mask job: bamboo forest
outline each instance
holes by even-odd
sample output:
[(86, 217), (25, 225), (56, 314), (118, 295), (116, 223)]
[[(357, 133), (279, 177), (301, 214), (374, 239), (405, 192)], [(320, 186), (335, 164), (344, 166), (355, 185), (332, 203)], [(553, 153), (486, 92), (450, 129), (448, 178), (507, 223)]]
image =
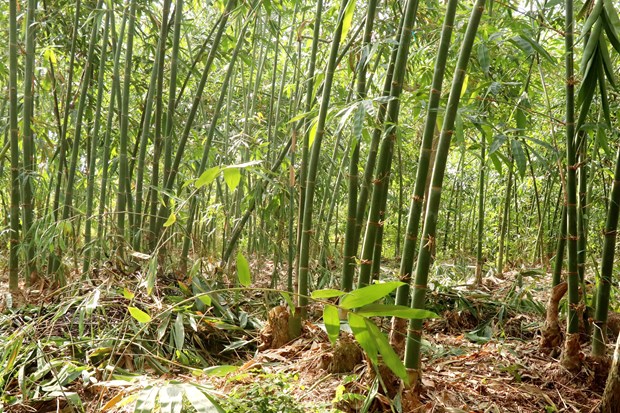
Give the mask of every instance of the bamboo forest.
[(0, 0), (0, 180), (0, 412), (264, 413), (435, 412), (620, 412), (620, 261), (616, 259), (620, 188), (620, 3), (608, 0)]

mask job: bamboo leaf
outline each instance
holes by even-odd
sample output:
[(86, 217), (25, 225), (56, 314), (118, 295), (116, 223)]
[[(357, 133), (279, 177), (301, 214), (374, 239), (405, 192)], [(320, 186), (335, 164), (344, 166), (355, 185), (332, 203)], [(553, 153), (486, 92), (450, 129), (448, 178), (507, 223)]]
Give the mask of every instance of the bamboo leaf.
[(479, 64), (482, 69), (484, 74), (488, 76), (490, 67), (490, 61), (488, 48), (484, 42), (480, 42), (478, 45), (477, 54)]
[(325, 305), (323, 313), (323, 319), (327, 332), (329, 339), (332, 344), (335, 344), (340, 332), (340, 322), (339, 317), (338, 310), (335, 306), (329, 305)]
[(151, 321), (151, 319), (150, 315), (143, 311), (135, 307), (129, 305), (128, 310), (130, 313), (130, 315), (140, 323), (147, 323)]
[(237, 271), (238, 279), (241, 286), (248, 287), (251, 283), (251, 276), (248, 262), (246, 258), (239, 252), (237, 255)]
[(599, 20), (595, 25), (590, 36), (589, 37), (582, 54), (582, 58), (580, 66), (580, 72), (585, 75), (587, 66), (589, 62), (593, 59), (601, 37), (601, 33), (603, 25), (603, 21)]
[(320, 290), (316, 290), (311, 293), (311, 298), (316, 299), (324, 299), (328, 298), (339, 297), (346, 294), (345, 292), (339, 290), (333, 289), (324, 289)]
[(177, 220), (176, 215), (174, 212), (171, 212), (168, 218), (164, 224), (162, 225), (165, 227), (169, 227), (173, 225), (176, 221)]
[[(603, 4), (604, 4), (603, 0), (597, 0), (590, 14), (586, 20), (582, 29), (582, 34), (577, 41), (581, 40), (592, 28), (594, 24), (599, 18), (603, 9)], [(587, 2), (584, 5), (584, 9), (586, 8)]]
[(518, 171), (522, 179), (525, 175), (527, 162), (525, 154), (522, 145), (520, 141), (516, 139), (511, 139), (511, 148), (513, 157), (517, 165)]
[(203, 172), (199, 178), (197, 179), (195, 184), (196, 188), (200, 188), (206, 185), (210, 184), (216, 179), (220, 172), (220, 168), (219, 166), (215, 166), (215, 167), (210, 168)]
[(607, 44), (605, 41), (601, 40), (599, 44), (599, 54), (602, 61), (603, 67), (608, 80), (614, 89), (616, 85), (614, 73), (614, 67), (611, 60)]
[(312, 145), (316, 137), (318, 123), (315, 118), (312, 124), (309, 135), (309, 147), (312, 147)]
[(369, 359), (376, 365), (378, 362), (378, 348), (372, 334), (367, 326), (366, 319), (352, 312), (348, 312), (348, 321), (355, 338), (365, 352)]
[(340, 41), (341, 45), (346, 38), (346, 37), (351, 26), (353, 16), (355, 10), (356, 0), (349, 0), (346, 7), (343, 18), (342, 27), (341, 37)]
[(217, 366), (213, 366), (203, 369), (202, 371), (209, 376), (220, 377), (226, 376), (228, 374), (239, 370), (239, 366), (227, 365), (219, 365)]
[(183, 349), (185, 336), (185, 332), (182, 313), (178, 313), (175, 322), (173, 326), (174, 340), (176, 349), (180, 351)]
[[(200, 390), (195, 386), (190, 383), (186, 383), (181, 386), (183, 386), (185, 395), (190, 404), (195, 408), (197, 413), (224, 413), (224, 410), (217, 404), (209, 398)], [(226, 367), (224, 366), (216, 366), (219, 367)]]
[(225, 168), (223, 172), (224, 172), (224, 179), (229, 189), (232, 191), (236, 189), (241, 179), (241, 174), (239, 169), (234, 167), (232, 168)]
[(556, 63), (554, 58), (535, 40), (528, 36), (521, 33), (519, 37), (529, 44), (532, 48), (534, 50), (541, 56), (545, 59), (549, 61), (550, 63), (555, 64)]
[(156, 399), (159, 392), (159, 388), (151, 386), (144, 389), (139, 393), (136, 403), (134, 413), (151, 413), (155, 410)]
[(400, 358), (396, 353), (386, 337), (379, 329), (376, 325), (366, 318), (365, 320), (367, 328), (372, 336), (375, 340), (378, 350), (382, 357), (384, 363), (400, 378), (406, 382), (408, 377), (406, 370)]
[(386, 296), (397, 288), (405, 283), (398, 281), (390, 281), (392, 282), (379, 283), (360, 288), (345, 295), (340, 302), (340, 306), (346, 309), (350, 309), (360, 307), (371, 303)]
[(507, 139), (507, 136), (503, 134), (499, 134), (495, 136), (493, 141), (490, 146), (489, 151), (489, 156), (493, 154), (502, 146)]
[(280, 293), (291, 310), (295, 308), (295, 305), (289, 293), (284, 291), (281, 291)]
[(411, 308), (407, 306), (395, 305), (374, 304), (370, 304), (359, 308), (356, 312), (356, 314), (367, 317), (382, 316), (396, 317), (408, 319), (417, 319), (440, 318), (437, 314), (431, 311)]
[(160, 411), (163, 413), (180, 413), (182, 409), (182, 399), (183, 393), (182, 388), (173, 384), (169, 384), (163, 387), (162, 387), (159, 393)]

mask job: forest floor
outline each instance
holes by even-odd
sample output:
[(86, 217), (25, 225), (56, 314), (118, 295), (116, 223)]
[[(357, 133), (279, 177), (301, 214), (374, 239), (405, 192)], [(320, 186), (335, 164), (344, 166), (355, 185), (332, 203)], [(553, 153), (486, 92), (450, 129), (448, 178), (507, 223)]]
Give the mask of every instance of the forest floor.
[[(71, 296), (62, 299), (44, 285), (12, 299), (13, 303), (0, 302), (0, 366), (4, 372), (0, 378), (0, 412), (104, 411), (123, 412), (175, 411), (160, 400), (141, 404), (149, 389), (190, 382), (220, 401), (224, 412), (318, 412), (399, 411), (399, 398), (387, 398), (376, 382), (373, 367), (364, 359), (349, 372), (338, 374), (328, 372), (326, 361), (332, 357), (333, 351), (322, 324), (320, 303), (314, 303), (301, 337), (277, 349), (259, 349), (260, 332), (270, 308), (278, 304), (279, 296), (271, 287), (273, 263), (255, 260), (251, 263), (253, 287), (219, 302), (228, 304), (238, 325), (217, 326), (216, 318), (208, 318), (209, 329), (196, 326), (191, 315), (159, 317), (153, 314), (158, 310), (163, 314), (170, 283), (178, 283), (183, 293), (184, 282), (172, 275), (158, 279), (153, 295), (133, 297), (133, 293), (144, 286), (143, 273), (120, 274), (131, 270), (112, 268), (97, 273), (100, 279)], [(468, 266), (442, 265), (429, 292), (429, 308), (443, 317), (426, 322), (423, 339), (423, 370), (420, 412), (587, 412), (596, 410), (605, 381), (595, 375), (596, 367), (585, 355), (583, 368), (576, 376), (560, 368), (557, 354), (547, 355), (539, 350), (540, 329), (543, 324), (550, 276), (539, 269), (520, 269), (508, 272), (501, 277), (488, 274), (482, 287), (471, 289)], [(174, 363), (157, 371), (167, 360), (153, 356), (153, 348), (145, 337), (146, 324), (153, 326), (149, 340), (158, 343), (175, 343), (184, 349), (171, 354)], [(127, 299), (152, 315), (153, 320), (142, 325), (127, 317)], [(7, 300), (6, 280), (0, 280), (0, 300)], [(389, 320), (376, 319), (383, 332), (388, 330)], [(124, 350), (115, 346), (130, 336)], [(183, 412), (195, 411), (186, 400)], [(185, 397), (193, 403), (188, 390)], [(582, 352), (589, 353), (585, 343)], [(202, 312), (190, 310), (203, 317)]]

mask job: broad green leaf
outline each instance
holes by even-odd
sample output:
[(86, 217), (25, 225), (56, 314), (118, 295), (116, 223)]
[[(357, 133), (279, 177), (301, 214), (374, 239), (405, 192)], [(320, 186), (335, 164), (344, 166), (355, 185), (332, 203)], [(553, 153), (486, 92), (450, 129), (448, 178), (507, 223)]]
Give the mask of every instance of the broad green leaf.
[[(605, 7), (605, 11), (601, 15), (605, 22), (604, 27), (608, 38), (610, 42), (616, 51), (620, 54), (620, 38), (617, 31), (620, 26), (620, 21), (614, 7), (611, 3), (611, 1), (605, 0), (606, 4)], [(610, 4), (608, 8), (607, 4)]]
[(154, 411), (156, 402), (157, 395), (159, 392), (159, 387), (150, 387), (143, 389), (139, 394), (136, 403), (134, 413), (151, 413)]
[(160, 409), (161, 413), (181, 413), (183, 405), (182, 401), (183, 393), (183, 389), (179, 386), (175, 384), (169, 384), (163, 387), (162, 387), (159, 393), (159, 399)]
[(583, 28), (581, 30), (582, 34), (577, 41), (578, 41), (583, 37), (590, 31), (595, 22), (599, 19), (601, 12), (603, 9), (604, 0), (596, 0), (596, 2), (584, 24)]
[(312, 124), (309, 135), (309, 147), (312, 147), (312, 145), (316, 137), (318, 123), (315, 119), (312, 123)]
[(500, 134), (495, 136), (493, 141), (490, 146), (488, 156), (492, 155), (496, 151), (503, 145), (507, 138), (507, 136), (503, 134)]
[(183, 349), (185, 336), (185, 332), (183, 320), (183, 314), (178, 312), (175, 322), (173, 326), (174, 340), (176, 349), (180, 351)]
[(132, 317), (141, 323), (147, 323), (151, 321), (151, 319), (150, 315), (143, 311), (135, 307), (129, 305), (128, 309)]
[(533, 49), (541, 56), (547, 60), (551, 63), (555, 64), (555, 60), (537, 41), (524, 34), (521, 34), (520, 37), (532, 46)]
[(346, 7), (343, 18), (341, 36), (341, 41), (340, 39), (341, 44), (345, 40), (349, 30), (351, 26), (353, 16), (355, 10), (356, 0), (349, 0)]
[(243, 169), (247, 168), (261, 164), (264, 160), (255, 160), (251, 161), (245, 162), (244, 163), (227, 166), (223, 170), (235, 168), (238, 169)]
[(426, 310), (410, 308), (409, 306), (394, 305), (374, 304), (370, 304), (360, 308), (356, 312), (356, 314), (367, 317), (382, 316), (398, 317), (408, 319), (416, 319), (439, 318), (439, 317), (436, 313)]
[(231, 191), (236, 189), (241, 179), (241, 174), (239, 169), (237, 168), (225, 168), (223, 172), (224, 172), (224, 179), (228, 187)]
[(367, 286), (353, 291), (345, 295), (340, 302), (340, 306), (346, 309), (351, 309), (363, 306), (374, 302), (386, 296), (397, 288), (405, 283), (398, 281), (390, 281), (392, 282), (379, 283)]
[(197, 179), (195, 184), (196, 188), (200, 188), (206, 185), (210, 184), (216, 179), (220, 172), (220, 166), (216, 166), (209, 169), (202, 173), (200, 177)]
[(182, 385), (184, 389), (186, 398), (191, 404), (195, 409), (197, 413), (224, 413), (224, 410), (195, 386), (190, 383), (186, 383)]
[(323, 289), (319, 290), (316, 290), (311, 293), (311, 298), (316, 299), (324, 299), (328, 298), (339, 297), (346, 294), (345, 292), (339, 290), (333, 289)]
[(513, 157), (517, 165), (518, 171), (522, 179), (525, 175), (527, 162), (525, 154), (522, 145), (520, 141), (516, 139), (511, 139), (511, 148)]
[(604, 70), (608, 80), (612, 86), (612, 87), (616, 88), (616, 85), (614, 71), (614, 66), (611, 60), (607, 44), (604, 40), (599, 43), (599, 54), (602, 60)]
[(171, 318), (169, 311), (168, 314), (161, 319), (162, 320), (157, 328), (156, 333), (157, 339), (161, 341), (165, 335)]
[(355, 338), (371, 361), (376, 365), (378, 362), (378, 349), (375, 340), (367, 326), (366, 319), (350, 311), (348, 314), (349, 327), (350, 326)]
[(158, 269), (158, 264), (157, 255), (154, 255), (150, 260), (148, 269), (146, 283), (147, 281), (147, 295), (151, 295), (156, 282)]
[(122, 293), (124, 298), (129, 299), (127, 300), (132, 300), (135, 296), (136, 295), (125, 287), (124, 289), (123, 287), (123, 291)]
[(237, 371), (239, 368), (238, 366), (228, 365), (220, 365), (218, 366), (213, 366), (203, 369), (204, 373), (210, 376), (222, 377), (230, 373)]
[(177, 219), (176, 216), (177, 215), (173, 212), (171, 212), (168, 218), (163, 225), (165, 227), (169, 227), (175, 223)]
[(408, 377), (406, 370), (400, 358), (396, 353), (390, 344), (387, 338), (379, 329), (376, 325), (369, 320), (365, 319), (368, 330), (375, 340), (378, 350), (382, 357), (384, 363), (400, 378), (406, 381)]
[(248, 262), (244, 256), (239, 252), (237, 255), (237, 271), (238, 279), (241, 286), (248, 287), (251, 283), (251, 278), (249, 266)]
[(281, 291), (280, 293), (283, 298), (288, 305), (290, 309), (294, 309), (295, 307), (295, 305), (289, 293), (284, 291)]
[(465, 73), (465, 77), (463, 82), (461, 91), (460, 96), (462, 98), (466, 92), (468, 87), (469, 75)]
[(487, 75), (489, 74), (490, 64), (490, 60), (488, 48), (484, 42), (479, 42), (477, 52), (478, 61), (484, 74)]
[(525, 53), (526, 57), (528, 57), (532, 55), (534, 51), (534, 50), (531, 44), (526, 40), (520, 36), (515, 36), (508, 40), (514, 44)]
[(211, 306), (212, 302), (212, 301), (211, 297), (207, 294), (199, 294), (197, 298), (206, 306)]
[(329, 339), (332, 344), (335, 344), (338, 338), (340, 331), (340, 322), (339, 317), (338, 310), (335, 306), (329, 305), (325, 305), (323, 313), (323, 319), (327, 332)]

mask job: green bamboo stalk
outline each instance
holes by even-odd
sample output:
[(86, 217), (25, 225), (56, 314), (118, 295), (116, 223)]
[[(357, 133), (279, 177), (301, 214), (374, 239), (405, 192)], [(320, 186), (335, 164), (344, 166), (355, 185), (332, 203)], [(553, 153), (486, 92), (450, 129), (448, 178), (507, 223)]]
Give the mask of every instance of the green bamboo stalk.
[(319, 111), (317, 119), (315, 137), (312, 146), (312, 151), (308, 165), (303, 212), (301, 242), (299, 250), (298, 277), (298, 305), (300, 309), (300, 316), (305, 319), (308, 300), (309, 263), (310, 255), (310, 246), (312, 227), (312, 218), (315, 189), (321, 145), (325, 132), (325, 127), (336, 63), (342, 34), (344, 14), (349, 0), (342, 0), (338, 16), (338, 21), (332, 39), (330, 52), (326, 69)]
[(386, 130), (382, 139), (375, 178), (373, 182), (373, 192), (369, 211), (361, 256), (361, 262), (358, 286), (362, 287), (369, 284), (375, 247), (382, 247), (375, 244), (378, 230), (385, 218), (385, 208), (389, 186), (391, 165), (393, 156), (394, 144), (397, 138), (397, 129), (400, 106), (400, 97), (405, 77), (407, 61), (409, 54), (409, 48), (413, 34), (413, 27), (417, 11), (418, 0), (408, 0), (403, 19), (403, 26), (399, 40), (399, 45), (394, 66), (394, 76), (391, 84), (390, 95), (390, 100), (387, 107)]
[(481, 131), (480, 146), (480, 159), (479, 174), (478, 197), (478, 222), (477, 235), (476, 260), (476, 268), (475, 279), (476, 285), (480, 286), (482, 283), (482, 268), (484, 264), (483, 258), (484, 230), (485, 185), (485, 178), (486, 170), (485, 166), (486, 160), (485, 161), (486, 153), (486, 137), (484, 131)]
[[(409, 301), (411, 276), (416, 256), (420, 220), (424, 203), (424, 196), (426, 189), (426, 183), (428, 178), (438, 111), (448, 55), (458, 0), (451, 0), (447, 2), (440, 42), (438, 47), (433, 76), (429, 97), (428, 110), (426, 117), (419, 158), (413, 194), (410, 205), (406, 232), (399, 273), (399, 279), (407, 284), (397, 289), (396, 304), (401, 305), (408, 305)], [(397, 338), (393, 334), (391, 339)]]
[(163, 6), (162, 15), (162, 23), (160, 27), (160, 32), (156, 49), (155, 63), (152, 68), (148, 91), (143, 114), (142, 129), (140, 139), (136, 174), (135, 211), (133, 222), (132, 234), (133, 248), (138, 251), (141, 247), (143, 214), (143, 194), (146, 150), (148, 145), (149, 137), (151, 129), (151, 120), (154, 102), (156, 93), (159, 93), (156, 89), (161, 70), (163, 70), (163, 63), (167, 33), (167, 25), (163, 23), (167, 21), (170, 7), (170, 0), (165, 0)]
[(110, 12), (107, 11), (101, 48), (98, 76), (98, 89), (96, 101), (90, 159), (89, 160), (87, 183), (87, 202), (84, 235), (84, 253), (82, 269), (84, 274), (88, 273), (90, 266), (93, 245), (91, 245), (92, 239), (91, 229), (93, 216), (95, 181), (100, 128), (102, 99), (105, 92), (104, 82), (106, 73), (105, 68), (107, 53), (108, 40), (109, 36)]
[[(197, 173), (197, 178), (206, 170), (213, 139), (216, 130), (220, 112), (222, 108), (227, 95), (227, 90), (229, 86), (238, 56), (244, 44), (244, 39), (245, 33), (252, 19), (252, 14), (258, 11), (255, 7), (248, 11), (248, 14), (239, 34), (237, 43), (228, 62), (228, 69), (222, 84), (219, 98), (214, 107), (210, 124), (205, 142), (201, 161)], [(190, 206), (185, 233), (185, 237), (181, 254), (181, 266), (184, 266), (188, 257), (189, 251), (191, 244), (191, 236), (193, 228), (197, 202), (197, 196), (194, 195), (190, 201)]]
[[(194, 93), (194, 97), (190, 111), (187, 116), (182, 134), (179, 140), (176, 155), (165, 180), (166, 181), (163, 194), (164, 201), (158, 213), (158, 219), (157, 228), (155, 232), (155, 238), (159, 239), (162, 227), (165, 220), (169, 214), (169, 206), (167, 193), (171, 193), (178, 171), (180, 164), (184, 154), (185, 146), (190, 135), (197, 112), (201, 104), (203, 92), (221, 41), (222, 36), (227, 26), (228, 18), (235, 6), (237, 0), (229, 0), (219, 22), (218, 28), (213, 40), (209, 54), (198, 85)], [(171, 131), (173, 119), (169, 105), (169, 109), (166, 129)], [(171, 144), (171, 132), (167, 132), (165, 140)]]
[(17, 12), (18, 0), (9, 0), (9, 127), (11, 159), (11, 191), (10, 214), (10, 246), (9, 269), (9, 290), (16, 293), (19, 289), (18, 280), (19, 274), (19, 258), (18, 253), (20, 242), (19, 237), (20, 217), (20, 193), (19, 170), (19, 159), (20, 155), (18, 137), (17, 77), (18, 65), (17, 54)]
[(608, 316), (611, 285), (613, 278), (614, 269), (613, 268), (617, 234), (617, 230), (620, 207), (620, 148), (617, 152), (617, 156), (613, 182), (610, 196), (604, 233), (604, 240), (601, 264), (601, 271), (596, 296), (596, 306), (593, 325), (592, 355), (596, 357), (603, 357), (606, 353), (607, 320)]
[(106, 205), (108, 201), (109, 171), (110, 148), (112, 137), (111, 138), (115, 113), (115, 104), (120, 112), (122, 104), (118, 101), (121, 99), (120, 94), (120, 59), (122, 48), (122, 40), (124, 36), (127, 20), (127, 14), (124, 13), (119, 36), (116, 40), (115, 18), (113, 9), (109, 9), (107, 12), (109, 16), (112, 36), (112, 46), (114, 53), (114, 58), (112, 82), (110, 93), (110, 99), (108, 103), (108, 108), (106, 124), (106, 131), (103, 144), (102, 164), (98, 217), (97, 238), (101, 244), (97, 250), (95, 259), (98, 263), (101, 258), (102, 247), (105, 245), (104, 238)]
[(498, 249), (497, 269), (497, 273), (501, 275), (503, 272), (505, 252), (505, 240), (508, 232), (509, 222), (510, 201), (512, 194), (512, 189), (514, 177), (513, 169), (514, 161), (511, 154), (509, 156), (508, 173), (502, 213), (502, 219), (500, 225), (500, 235)]
[[(460, 99), (462, 89), (471, 52), (481, 18), (484, 11), (485, 0), (477, 0), (473, 7), (467, 28), (464, 36), (452, 82), (449, 98), (441, 131), (431, 181), (431, 185), (422, 234), (419, 246), (412, 308), (423, 309), (425, 305), (426, 288), (428, 280), (428, 274), (432, 258), (432, 254), (436, 237), (436, 228), (441, 196), (441, 192), (449, 150)], [(418, 384), (420, 377), (420, 353), (422, 320), (410, 320), (405, 351), (405, 366), (408, 370), (409, 384), (413, 386)]]
[[(349, 163), (349, 187), (347, 207), (347, 220), (345, 234), (343, 260), (343, 268), (341, 280), (341, 287), (343, 291), (351, 291), (353, 288), (353, 281), (356, 264), (355, 258), (357, 247), (357, 240), (355, 239), (357, 208), (357, 202), (359, 182), (359, 167), (360, 147), (361, 143), (359, 137), (352, 136), (352, 139), (356, 139), (352, 143), (353, 149)], [(362, 44), (362, 56), (358, 64), (356, 91), (356, 98), (360, 100), (365, 98), (367, 93), (367, 74), (372, 36), (377, 5), (377, 0), (370, 0), (366, 12), (366, 19)], [(356, 110), (362, 110), (361, 107)]]
[[(183, 14), (182, 10), (183, 6), (183, 0), (176, 0), (174, 12), (174, 27), (170, 63), (169, 86), (167, 108), (163, 128), (164, 161), (163, 170), (163, 187), (166, 189), (172, 166), (173, 133), (175, 108), (177, 99), (176, 96), (178, 60), (181, 26)], [(161, 228), (161, 224), (165, 218), (164, 214), (161, 215), (157, 213), (157, 196), (154, 194), (150, 223), (149, 225), (151, 238), (150, 245), (151, 250), (155, 249)], [(166, 211), (163, 207), (161, 208)]]
[(35, 14), (37, 6), (37, 0), (28, 0), (26, 23), (26, 46), (24, 80), (23, 119), (22, 123), (23, 129), (23, 206), (23, 243), (26, 247), (26, 266), (25, 283), (29, 286), (31, 277), (36, 276), (37, 271), (35, 247), (33, 240), (33, 230), (32, 226), (34, 214), (33, 181), (33, 176), (35, 172), (35, 151), (32, 127), (33, 111), (34, 107), (33, 96), (35, 53), (35, 37), (37, 29), (35, 22)]
[(580, 346), (579, 341), (579, 316), (578, 312), (579, 300), (579, 284), (577, 246), (578, 242), (577, 221), (577, 188), (576, 181), (577, 153), (575, 145), (574, 63), (573, 59), (574, 33), (573, 4), (572, 0), (566, 0), (565, 5), (565, 53), (566, 87), (566, 184), (567, 206), (567, 236), (568, 266), (567, 271), (568, 293), (568, 315), (567, 336), (561, 362), (564, 367), (573, 371), (578, 369), (581, 364), (579, 357)]
[[(310, 113), (312, 109), (314, 101), (314, 89), (316, 62), (318, 53), (319, 40), (321, 23), (323, 4), (323, 0), (317, 0), (314, 18), (312, 44), (308, 64), (308, 70), (306, 77), (305, 114), (307, 114), (304, 119), (300, 122), (303, 126), (304, 136), (301, 147), (302, 151), (299, 175), (299, 189), (298, 220), (297, 235), (296, 239), (297, 257), (301, 256), (301, 244), (304, 225), (303, 221), (305, 218), (305, 200), (307, 189), (306, 185), (308, 173), (310, 150), (310, 142), (311, 120)], [(299, 261), (297, 265), (299, 268)], [(299, 278), (299, 271), (297, 275)]]
[(129, 191), (130, 185), (128, 151), (129, 117), (130, 88), (132, 75), (133, 46), (134, 40), (137, 0), (128, 0), (126, 7), (126, 13), (128, 13), (128, 24), (125, 54), (125, 60), (122, 97), (122, 105), (120, 113), (119, 159), (119, 172), (116, 210), (117, 226), (116, 230), (118, 236), (122, 239), (125, 233), (125, 220), (128, 209), (128, 199), (130, 195)]

